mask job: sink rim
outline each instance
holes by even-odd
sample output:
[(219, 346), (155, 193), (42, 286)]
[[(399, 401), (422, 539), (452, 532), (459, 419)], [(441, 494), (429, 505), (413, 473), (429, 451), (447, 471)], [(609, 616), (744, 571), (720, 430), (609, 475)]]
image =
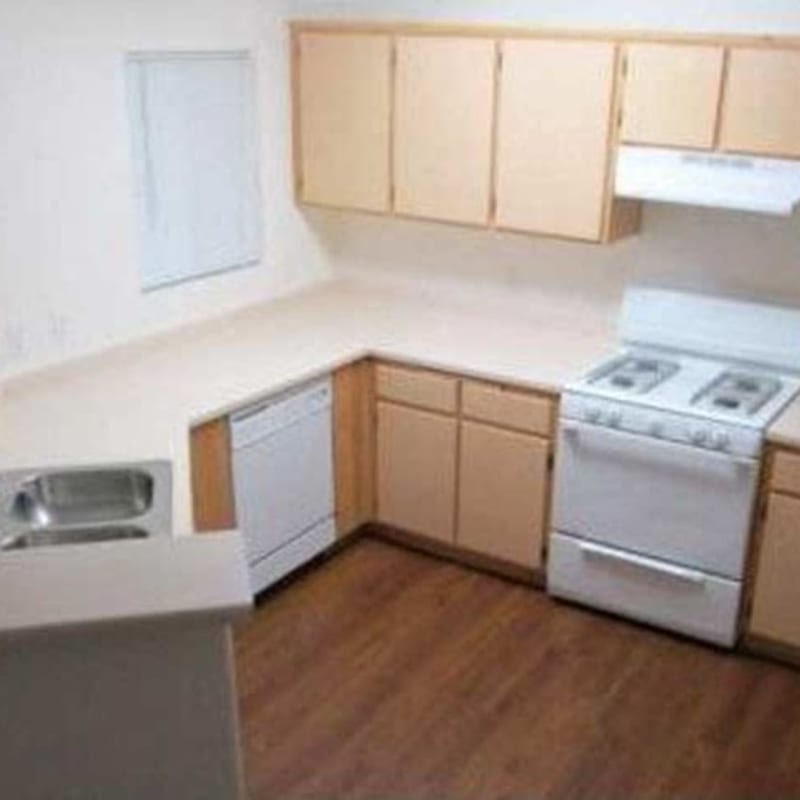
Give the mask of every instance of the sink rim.
[(0, 552), (4, 553), (68, 547), (74, 546), (139, 541), (153, 538), (156, 534), (140, 525), (124, 524), (99, 524), (43, 529), (32, 529), (0, 538)]
[[(0, 542), (33, 531), (43, 532), (84, 528), (121, 527), (134, 527), (142, 529), (148, 533), (148, 538), (153, 538), (173, 535), (172, 523), (174, 495), (173, 490), (173, 462), (166, 459), (143, 459), (136, 461), (98, 462), (70, 466), (62, 463), (28, 468), (19, 468), (0, 471)], [(10, 511), (15, 498), (23, 486), (52, 474), (87, 473), (128, 473), (143, 475), (151, 481), (149, 507), (141, 513), (123, 517), (106, 514), (80, 518), (54, 519), (45, 525), (36, 524), (35, 520), (18, 519)], [(4, 555), (41, 549), (37, 547), (18, 550), (0, 550)], [(126, 540), (114, 539), (112, 543)]]
[[(42, 529), (102, 523), (121, 522), (138, 519), (146, 515), (153, 507), (159, 482), (153, 471), (141, 466), (93, 467), (82, 469), (65, 469), (43, 470), (27, 476), (16, 485), (6, 516), (25, 526)], [(81, 477), (88, 489), (82, 493), (78, 489), (73, 489), (77, 502), (58, 501), (59, 484), (64, 484), (64, 494), (69, 495), (68, 484), (73, 480), (79, 487)], [(81, 502), (81, 498), (90, 492), (90, 483), (95, 482), (97, 499), (93, 505), (91, 500)], [(131, 484), (128, 494), (115, 490), (125, 483)]]

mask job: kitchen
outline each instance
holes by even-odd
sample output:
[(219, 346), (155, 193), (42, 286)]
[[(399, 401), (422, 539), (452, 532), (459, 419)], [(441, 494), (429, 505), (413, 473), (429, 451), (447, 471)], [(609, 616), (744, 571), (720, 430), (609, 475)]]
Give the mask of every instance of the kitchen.
[[(22, 654), (57, 643), (57, 635), (125, 638), (127, 616), (156, 626), (202, 614), (216, 648), (232, 623), (239, 693), (238, 712), (228, 652), (205, 665), (224, 685), (217, 717), (241, 732), (224, 738), (233, 788), (206, 796), (301, 796), (797, 795), (797, 679), (796, 534), (800, 407), (792, 398), (800, 285), (793, 270), (800, 237), (792, 193), (796, 143), (736, 144), (774, 121), (797, 133), (791, 108), (773, 111), (796, 86), (749, 62), (795, 50), (800, 18), (791, 4), (665, 4), (660, 9), (613, 1), (588, 9), (518, 3), (503, 12), (447, 1), (433, 11), (416, 4), (218, 2), (153, 4), (75, 2), (67, 9), (42, 1), (3, 11), (2, 81), (11, 111), (2, 158), (5, 191), (0, 282), (0, 469), (5, 473), (159, 462), (171, 465), (171, 528), (181, 553), (137, 541), (2, 552), (2, 629)], [(573, 427), (605, 420), (603, 437), (626, 433), (631, 406), (667, 422), (648, 452), (673, 452), (679, 436), (708, 462), (744, 457), (748, 482), (735, 515), (730, 498), (718, 501), (721, 536), (736, 528), (736, 554), (722, 564), (590, 532), (581, 557), (638, 588), (632, 608), (586, 592), (591, 574), (564, 588), (570, 561), (553, 562), (554, 543), (581, 538), (559, 480)], [(163, 156), (189, 174), (207, 224), (199, 240), (212, 251), (226, 235), (242, 252), (224, 270), (164, 277), (149, 259), (165, 243), (136, 228), (152, 209), (152, 170)], [(178, 136), (180, 103), (206, 74), (203, 54), (218, 55), (215, 92), (231, 85), (257, 102), (204, 125), (210, 145), (242, 137), (230, 170), (193, 170), (147, 128), (151, 114)], [(640, 151), (659, 180), (714, 166), (686, 158), (665, 168), (641, 127), (666, 120), (688, 125), (665, 135), (693, 154), (728, 151), (786, 166), (761, 195), (748, 182), (742, 196), (709, 197), (718, 178), (693, 176), (685, 198), (650, 196)], [(733, 583), (721, 635), (708, 637), (642, 610), (667, 580), (694, 587)], [(744, 365), (766, 380), (760, 402), (745, 419), (700, 411), (702, 386)], [(622, 354), (671, 354), (652, 387), (631, 399), (601, 385)], [(184, 748), (167, 785), (136, 783), (143, 770), (105, 775), (121, 796), (200, 796), (185, 776), (203, 771)], [(65, 598), (44, 604), (48, 573), (91, 584), (90, 563), (115, 574), (66, 623)], [(692, 77), (671, 100), (653, 103), (661, 47), (692, 49)], [(674, 360), (698, 357), (714, 363), (676, 408)], [(257, 204), (257, 218), (231, 215), (206, 240), (223, 188)], [(612, 743), (640, 759), (636, 772), (579, 729), (580, 723), (606, 726)], [(80, 796), (80, 770), (60, 774), (53, 758), (53, 780), (73, 779), (72, 795), (9, 784), (13, 797)], [(262, 502), (268, 494), (302, 500), (284, 517), (291, 533), (270, 528), (283, 513)], [(162, 610), (118, 596), (129, 576), (132, 590), (163, 599)], [(630, 511), (646, 490), (611, 488), (620, 508)], [(20, 761), (36, 756), (34, 745), (7, 731)], [(611, 179), (625, 165), (630, 197), (616, 197)], [(136, 579), (125, 574), (123, 552), (140, 559), (150, 545)], [(543, 73), (557, 89), (535, 97), (531, 75)], [(170, 594), (170, 558), (188, 584)], [(276, 546), (272, 537), (310, 544), (295, 554)], [(331, 449), (294, 447), (301, 431)], [(697, 705), (683, 736), (667, 729)], [(181, 735), (159, 737), (163, 763)], [(549, 202), (526, 206), (538, 180)], [(181, 193), (168, 194), (156, 211), (179, 208)], [(669, 413), (693, 424), (671, 435)], [(639, 581), (653, 561), (668, 575)], [(637, 698), (611, 712), (615, 691)], [(406, 755), (405, 775), (398, 775), (393, 746)], [(598, 408), (572, 408), (588, 391)], [(762, 121), (751, 125), (754, 84)], [(554, 602), (542, 588), (585, 605)], [(157, 587), (140, 576), (166, 573)], [(266, 590), (251, 613), (249, 594)], [(363, 51), (339, 45), (369, 39)], [(184, 112), (207, 113), (199, 99)], [(516, 653), (503, 634), (524, 642)]]

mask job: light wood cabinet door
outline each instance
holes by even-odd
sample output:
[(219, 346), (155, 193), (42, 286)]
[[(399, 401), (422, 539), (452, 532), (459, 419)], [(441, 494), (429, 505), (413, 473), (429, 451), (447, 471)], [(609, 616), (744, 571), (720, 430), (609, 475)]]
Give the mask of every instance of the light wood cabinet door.
[(724, 51), (723, 47), (669, 45), (663, 44), (633, 44), (626, 48), (627, 70), (624, 95), (622, 139), (626, 142), (644, 144), (709, 149), (714, 146), (723, 75)]
[(309, 203), (371, 211), (389, 211), (390, 201), (391, 56), (391, 39), (385, 35), (330, 33), (300, 33), (296, 45), (295, 139), (298, 198)]
[(457, 543), (468, 549), (530, 568), (540, 567), (547, 505), (549, 444), (546, 440), (477, 423), (463, 422), (461, 432), (461, 452)]
[(604, 215), (611, 191), (607, 181), (610, 164), (612, 116), (616, 61), (616, 48), (612, 43), (538, 40), (509, 40), (502, 43), (496, 174), (496, 223), (501, 228), (597, 241), (603, 234)]
[(380, 522), (442, 541), (452, 543), (454, 538), (457, 421), (453, 418), (383, 402), (378, 402), (378, 515)]
[(758, 563), (749, 632), (785, 644), (800, 648), (800, 499), (774, 493), (769, 499), (768, 511)]
[(758, 154), (795, 157), (800, 156), (800, 51), (734, 48), (730, 52), (723, 110), (720, 145), (724, 150)]
[(397, 49), (394, 155), (395, 175), (395, 210), (399, 213), (418, 217), (471, 224), (487, 224), (489, 219), (496, 46), (492, 40), (433, 37), (398, 37)]

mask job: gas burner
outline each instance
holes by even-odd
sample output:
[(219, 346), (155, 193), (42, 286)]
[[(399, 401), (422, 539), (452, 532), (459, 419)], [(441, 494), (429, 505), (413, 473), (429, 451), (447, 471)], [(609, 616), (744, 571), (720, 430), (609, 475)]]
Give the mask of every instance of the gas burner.
[(636, 356), (626, 356), (613, 362), (590, 379), (590, 383), (601, 388), (610, 389), (617, 392), (641, 395), (650, 391), (678, 372), (680, 366), (674, 362), (655, 358)]
[(700, 408), (744, 416), (752, 416), (780, 391), (782, 384), (777, 379), (750, 374), (734, 372), (725, 372), (699, 392), (692, 401), (692, 405)]

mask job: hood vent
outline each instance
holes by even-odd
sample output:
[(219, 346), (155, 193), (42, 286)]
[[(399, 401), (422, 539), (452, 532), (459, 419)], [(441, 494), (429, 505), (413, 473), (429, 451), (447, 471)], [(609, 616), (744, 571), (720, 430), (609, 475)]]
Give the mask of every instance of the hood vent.
[(661, 202), (740, 210), (766, 214), (789, 216), (800, 201), (800, 162), (785, 159), (765, 158), (648, 147), (621, 146), (618, 154), (615, 192), (616, 196)]

